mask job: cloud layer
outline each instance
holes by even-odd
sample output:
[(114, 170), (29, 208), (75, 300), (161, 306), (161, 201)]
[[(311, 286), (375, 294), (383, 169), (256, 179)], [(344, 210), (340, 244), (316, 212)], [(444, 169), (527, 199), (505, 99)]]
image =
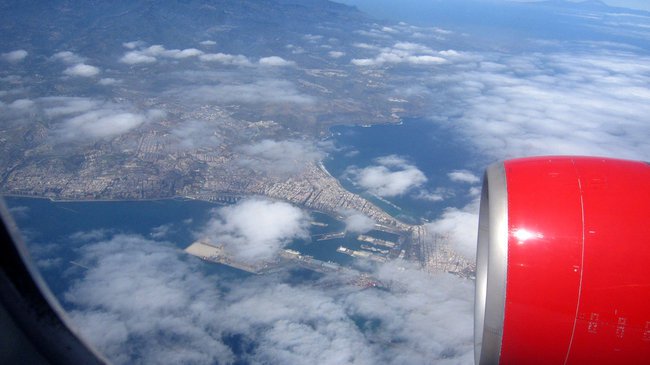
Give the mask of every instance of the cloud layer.
[(409, 266), (381, 265), (372, 272), (376, 278), (389, 284), (387, 290), (367, 289), (344, 283), (348, 280), (332, 273), (314, 283), (295, 284), (284, 272), (274, 276), (254, 276), (236, 279), (203, 274), (199, 270), (201, 263), (167, 244), (148, 240), (138, 236), (118, 235), (83, 246), (78, 262), (88, 267), (65, 293), (65, 305), (73, 308), (69, 315), (86, 337), (115, 363), (169, 364), (186, 363), (200, 364), (265, 363), (300, 364), (403, 364), (432, 363), (448, 364), (471, 363), (473, 354), (471, 306), (472, 282), (443, 274), (434, 278)]
[(650, 154), (647, 129), (650, 119), (650, 57), (617, 51), (603, 51), (587, 54), (579, 53), (575, 54), (557, 53), (510, 56), (482, 55), (476, 66), (450, 74), (435, 76), (435, 82), (455, 86), (447, 91), (450, 97), (463, 102), (453, 110), (461, 115), (453, 118), (456, 131), (469, 139), (474, 147), (494, 158), (508, 158), (533, 155), (558, 154), (594, 155), (645, 160)]
[(84, 247), (82, 261), (91, 269), (84, 273), (83, 279), (75, 283), (65, 294), (65, 300), (78, 308), (68, 313), (83, 335), (115, 363), (119, 364), (132, 363), (230, 363), (233, 358), (231, 351), (221, 342), (217, 321), (213, 318), (214, 304), (220, 297), (212, 284), (203, 278), (196, 281), (197, 275), (190, 266), (181, 261), (171, 247), (157, 244), (137, 236), (118, 236), (107, 241)]
[[(444, 101), (434, 113), (434, 120), (447, 113), (448, 125), (468, 143), (467, 147), (475, 152), (483, 165), (497, 160), (527, 156), (573, 154), (647, 160), (650, 155), (649, 133), (650, 117), (650, 62), (649, 56), (600, 48), (586, 52), (551, 52), (513, 55), (501, 54), (474, 54), (460, 61), (445, 74), (436, 75), (430, 80), (429, 93)], [(462, 208), (448, 207), (439, 219), (429, 225), (430, 231), (448, 236), (456, 249), (468, 258), (474, 257), (478, 216), (478, 195), (473, 202)], [(454, 181), (475, 184), (478, 178), (461, 170), (447, 174)]]

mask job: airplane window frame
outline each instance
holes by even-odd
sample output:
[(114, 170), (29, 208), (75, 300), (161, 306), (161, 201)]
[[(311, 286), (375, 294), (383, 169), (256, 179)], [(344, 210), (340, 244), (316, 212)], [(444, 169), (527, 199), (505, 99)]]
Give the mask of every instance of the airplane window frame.
[(4, 337), (0, 347), (0, 363), (59, 364), (110, 364), (106, 359), (89, 345), (74, 329), (61, 306), (51, 292), (30, 258), (27, 249), (15, 223), (2, 199), (0, 199), (0, 327)]

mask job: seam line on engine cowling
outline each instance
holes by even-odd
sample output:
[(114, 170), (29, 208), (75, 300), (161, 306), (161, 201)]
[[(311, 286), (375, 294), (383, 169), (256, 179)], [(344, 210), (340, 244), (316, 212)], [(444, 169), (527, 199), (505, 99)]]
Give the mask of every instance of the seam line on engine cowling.
[(581, 178), (579, 174), (575, 165), (575, 160), (572, 159), (572, 163), (576, 172), (577, 179), (580, 196), (581, 216), (582, 229), (581, 246), (580, 275), (579, 279), (578, 292), (575, 315), (574, 316), (574, 321), (570, 339), (565, 358), (564, 365), (568, 364), (568, 361), (571, 350), (577, 324), (579, 310), (581, 297), (582, 285), (584, 269), (585, 241), (585, 217), (584, 200), (582, 183)]

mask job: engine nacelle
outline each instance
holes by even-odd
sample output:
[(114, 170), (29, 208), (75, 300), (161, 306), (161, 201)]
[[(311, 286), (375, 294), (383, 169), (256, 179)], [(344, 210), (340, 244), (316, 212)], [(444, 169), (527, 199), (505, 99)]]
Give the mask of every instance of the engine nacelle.
[(477, 364), (650, 364), (650, 167), (649, 163), (591, 157), (537, 157), (511, 160), (488, 166), (484, 179), (480, 208), (475, 307), (475, 356)]

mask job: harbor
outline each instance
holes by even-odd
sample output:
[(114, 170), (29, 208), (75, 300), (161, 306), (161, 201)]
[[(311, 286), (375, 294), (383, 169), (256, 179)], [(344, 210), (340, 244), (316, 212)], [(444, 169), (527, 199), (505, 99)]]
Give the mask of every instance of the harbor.
[(215, 244), (205, 240), (200, 240), (193, 243), (184, 250), (187, 253), (206, 261), (224, 265), (256, 275), (270, 274), (277, 271), (281, 270), (291, 264), (301, 268), (325, 274), (337, 273), (347, 283), (364, 288), (377, 287), (384, 287), (383, 283), (367, 274), (351, 268), (340, 265), (334, 262), (319, 260), (308, 255), (304, 255), (297, 251), (289, 249), (283, 249), (275, 259), (254, 264), (238, 260), (228, 253), (223, 245)]

